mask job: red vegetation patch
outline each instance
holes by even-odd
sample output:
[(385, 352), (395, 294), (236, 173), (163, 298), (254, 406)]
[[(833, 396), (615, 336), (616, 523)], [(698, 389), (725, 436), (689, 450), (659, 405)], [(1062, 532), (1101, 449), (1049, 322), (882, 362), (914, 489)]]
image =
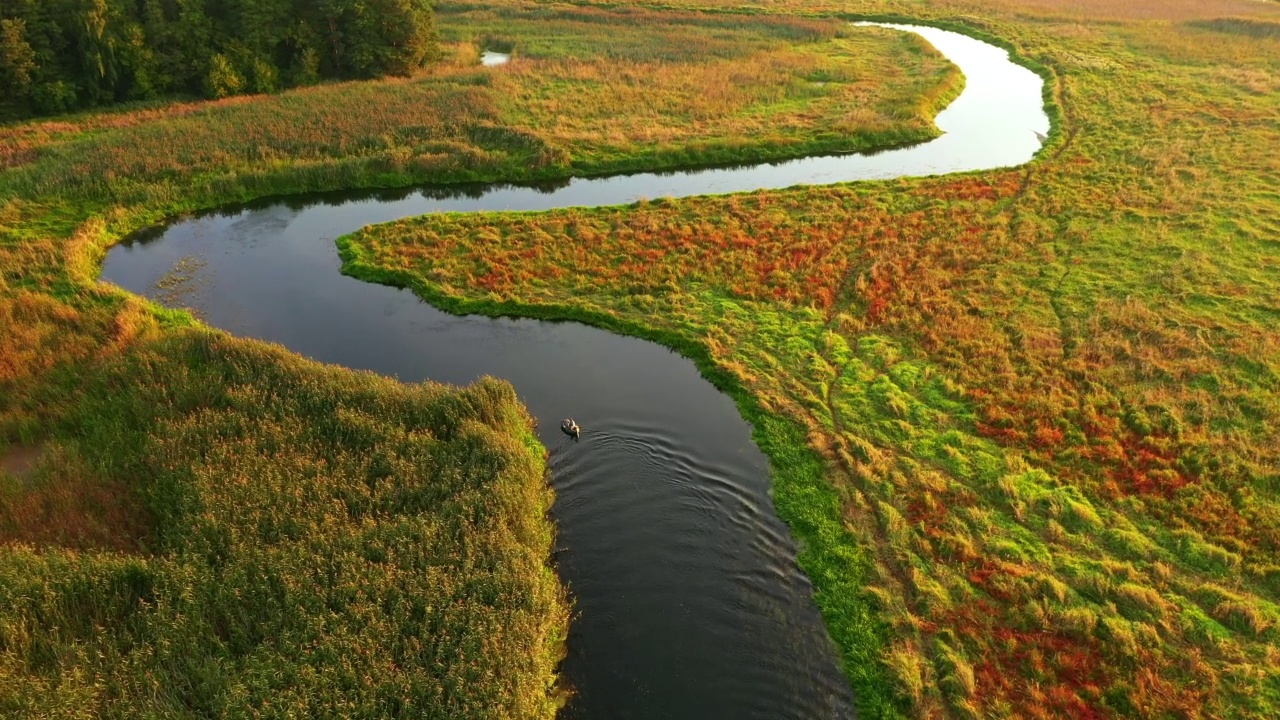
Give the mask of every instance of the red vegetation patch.
[[(1101, 718), (1110, 716), (1100, 703), (1101, 693), (1108, 686), (1107, 667), (1096, 640), (1053, 630), (1024, 630), (1005, 601), (995, 602), (983, 599), (962, 606), (936, 621), (937, 626), (949, 628), (969, 643), (985, 648), (974, 668), (976, 693), (980, 702), (988, 708), (1006, 702), (1037, 718)], [(976, 584), (991, 587), (990, 580), (1011, 567), (1000, 563), (983, 562), (969, 577)]]
[(38, 462), (41, 454), (41, 448), (37, 446), (31, 447), (15, 446), (0, 455), (0, 472), (6, 473), (21, 478), (28, 476), (33, 470)]
[(688, 213), (688, 201), (672, 201), (627, 208), (558, 211), (544, 215), (503, 218), (498, 229), (490, 216), (443, 216), (368, 230), (378, 264), (419, 271), (511, 298), (527, 288), (568, 282), (578, 294), (621, 284), (635, 292), (659, 293), (672, 288), (709, 285), (740, 298), (832, 310), (842, 302), (841, 293), (850, 293), (872, 323), (901, 320), (903, 310), (918, 314), (921, 304), (987, 255), (985, 247), (1002, 229), (1003, 219), (991, 215), (990, 203), (1016, 192), (1017, 174), (1007, 173), (987, 182), (974, 179), (941, 183), (918, 193), (904, 194), (902, 210), (889, 212), (847, 188), (816, 188), (788, 195), (765, 194), (704, 199), (696, 213)]
[(117, 482), (87, 475), (33, 478), (43, 455), (43, 448), (14, 448), (0, 458), (0, 470), (18, 480), (0, 488), (0, 545), (20, 543), (38, 546), (59, 546), (78, 550), (103, 549), (125, 552), (138, 552), (151, 527), (148, 513), (130, 489)]

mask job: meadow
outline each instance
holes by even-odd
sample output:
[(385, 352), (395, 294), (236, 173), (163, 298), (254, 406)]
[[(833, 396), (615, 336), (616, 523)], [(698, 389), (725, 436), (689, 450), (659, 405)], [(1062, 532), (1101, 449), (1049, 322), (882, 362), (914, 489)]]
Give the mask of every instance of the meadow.
[[(904, 144), (936, 136), (932, 118), (961, 89), (961, 75), (922, 41), (903, 35), (850, 33), (844, 23), (828, 19), (714, 16), (649, 10), (547, 9), (521, 5), (486, 9), (440, 7), (447, 60), (415, 78), (325, 85), (276, 95), (154, 106), (0, 128), (0, 187), (9, 197), (35, 201), (58, 199), (177, 211), (266, 195), (362, 187), (396, 187), (421, 182), (537, 179), (760, 160)], [(494, 72), (477, 65), (481, 47), (516, 47), (516, 61)]]
[(928, 9), (891, 3), (791, 3), (784, 0), (764, 7), (794, 13), (908, 12), (1006, 39), (1023, 56), (1048, 70), (1060, 121), (1046, 151), (1030, 167), (965, 175), (526, 214), (429, 216), (367, 229), (339, 241), (349, 274), (407, 287), (451, 310), (577, 319), (666, 342), (699, 361), (708, 376), (735, 396), (773, 462), (776, 506), (804, 543), (801, 557), (867, 717), (1272, 717), (1280, 713), (1280, 392), (1280, 162), (1279, 8), (1256, 2), (1058, 4), (1052, 0), (938, 3)]
[[(511, 4), (439, 8), (447, 59), (413, 78), (345, 83), (204, 103), (152, 103), (0, 127), (0, 714), (19, 717), (268, 715), (378, 717), (552, 717), (564, 696), (556, 675), (570, 610), (549, 562), (553, 538), (541, 447), (509, 385), (490, 379), (465, 389), (413, 386), (304, 361), (273, 346), (233, 338), (96, 281), (98, 261), (112, 242), (165, 218), (254, 198), (324, 190), (494, 179), (521, 180), (786, 157), (910, 142), (937, 134), (929, 118), (960, 90), (960, 76), (924, 43), (891, 33), (851, 33), (836, 19)], [(495, 73), (476, 66), (480, 48), (513, 47), (517, 61)]]

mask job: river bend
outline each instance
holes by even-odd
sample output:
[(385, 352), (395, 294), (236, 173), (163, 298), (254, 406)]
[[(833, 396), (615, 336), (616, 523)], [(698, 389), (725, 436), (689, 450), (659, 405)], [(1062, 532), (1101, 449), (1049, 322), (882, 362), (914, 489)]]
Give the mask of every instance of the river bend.
[[(562, 715), (571, 718), (853, 718), (853, 697), (814, 602), (810, 583), (796, 565), (796, 546), (770, 500), (768, 466), (731, 400), (702, 379), (691, 362), (657, 345), (576, 324), (447, 315), (401, 290), (366, 283), (341, 275), (333, 239), (367, 225), (438, 211), (529, 210), (622, 204), (642, 198), (690, 196), (986, 169), (1026, 163), (1050, 129), (1041, 101), (1042, 79), (1010, 61), (1005, 51), (957, 33), (927, 27), (889, 26), (922, 35), (966, 74), (965, 91), (935, 119), (944, 135), (927, 143), (873, 154), (828, 156), (726, 169), (574, 179), (553, 189), (504, 185), (310, 197), (214, 212), (140, 234), (107, 253), (102, 279), (167, 304), (191, 308), (207, 323), (238, 335), (273, 341), (314, 359), (416, 381), (427, 379), (465, 385), (485, 373), (510, 380), (539, 423), (541, 439), (549, 449), (558, 536), (557, 568), (576, 602), (563, 673), (577, 693)], [(577, 444), (558, 431), (559, 420), (575, 417), (585, 430)]]

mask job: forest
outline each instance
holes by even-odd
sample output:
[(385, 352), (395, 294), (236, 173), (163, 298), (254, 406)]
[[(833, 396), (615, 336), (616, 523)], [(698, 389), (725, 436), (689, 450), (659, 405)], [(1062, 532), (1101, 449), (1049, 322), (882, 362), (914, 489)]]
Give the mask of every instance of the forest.
[(267, 93), (335, 78), (368, 78), (410, 74), (439, 53), (432, 10), (428, 0), (8, 0), (0, 5), (0, 119), (57, 114), (75, 110), (175, 96), (218, 98), (250, 93)]

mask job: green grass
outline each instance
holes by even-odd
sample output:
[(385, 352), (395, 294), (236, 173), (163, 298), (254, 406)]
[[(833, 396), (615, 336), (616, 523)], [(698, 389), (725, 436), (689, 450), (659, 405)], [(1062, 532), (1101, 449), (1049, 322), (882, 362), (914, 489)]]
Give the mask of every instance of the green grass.
[[(487, 10), (443, 7), (439, 21), (447, 37), (456, 37), (451, 61), (416, 79), (328, 85), (271, 96), (155, 108), (0, 128), (0, 187), (13, 198), (59, 198), (179, 210), (260, 196), (357, 187), (396, 187), (421, 182), (539, 179), (792, 157), (818, 152), (859, 150), (921, 140), (937, 135), (931, 117), (959, 90), (960, 74), (917, 40), (900, 34), (848, 33), (839, 21), (760, 17), (719, 21), (716, 39), (706, 42), (708, 15), (640, 10), (621, 13), (515, 5)], [(464, 40), (496, 29), (518, 48), (532, 46), (510, 65), (494, 71), (478, 67), (477, 45)]]
[(303, 361), (276, 348), (192, 328), (135, 346), (115, 359), (47, 385), (35, 399), (68, 407), (49, 434), (57, 439), (57, 457), (43, 462), (32, 483), (57, 483), (67, 476), (89, 486), (108, 480), (125, 495), (114, 500), (148, 519), (132, 553), (15, 545), (0, 553), (0, 714), (13, 717), (89, 713), (96, 717), (207, 717), (245, 712), (358, 717), (553, 717), (556, 705), (553, 681), (568, 623), (565, 597), (546, 561), (553, 543), (542, 449), (510, 385), (487, 379), (463, 391), (434, 385), (412, 386)]
[[(840, 516), (840, 498), (828, 483), (822, 457), (808, 445), (805, 427), (767, 407), (720, 358), (714, 358), (701, 338), (680, 330), (676, 313), (677, 324), (648, 322), (649, 297), (631, 299), (642, 307), (640, 313), (614, 312), (589, 303), (535, 302), (451, 293), (408, 272), (393, 270), (368, 258), (358, 235), (337, 239), (345, 273), (369, 282), (409, 288), (432, 305), (452, 313), (518, 317), (580, 322), (668, 346), (695, 362), (704, 378), (734, 399), (742, 416), (753, 426), (753, 439), (771, 461), (772, 495), (778, 511), (803, 543), (797, 561), (817, 587), (816, 598), (841, 653), (843, 666), (854, 687), (859, 711), (872, 717), (896, 716), (896, 692), (879, 661), (879, 652), (886, 642), (886, 629), (870, 604), (866, 589), (872, 564), (858, 536), (848, 532)], [(714, 311), (734, 316), (745, 310), (732, 301), (718, 301)], [(774, 315), (776, 341), (788, 342), (782, 326), (792, 319)]]

